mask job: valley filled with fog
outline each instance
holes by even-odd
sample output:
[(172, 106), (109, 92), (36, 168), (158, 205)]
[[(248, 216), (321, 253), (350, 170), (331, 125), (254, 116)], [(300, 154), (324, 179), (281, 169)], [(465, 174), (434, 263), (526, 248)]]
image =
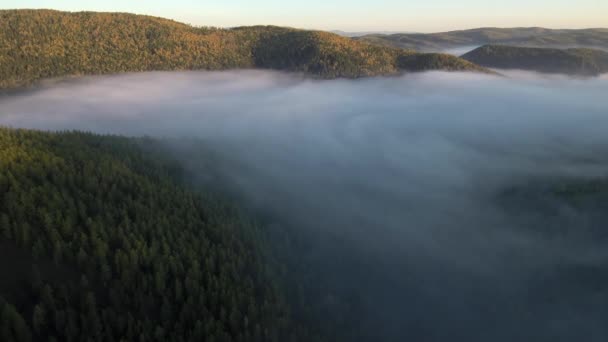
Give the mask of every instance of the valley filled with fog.
[[(97, 133), (158, 137), (189, 172), (193, 186), (224, 192), (270, 227), (308, 232), (313, 241), (290, 256), (314, 270), (315, 281), (331, 295), (357, 301), (356, 319), (344, 320), (362, 330), (368, 340), (481, 341), (605, 341), (608, 337), (608, 289), (608, 234), (604, 232), (607, 220), (605, 194), (585, 193), (574, 200), (556, 190), (566, 184), (604, 184), (608, 176), (608, 77), (571, 78), (512, 71), (502, 76), (462, 73), (433, 72), (356, 80), (314, 80), (298, 75), (261, 71), (222, 72), (157, 72), (67, 80), (0, 97), (0, 125), (45, 130), (83, 130)], [(319, 299), (328, 318), (348, 310), (330, 296)]]

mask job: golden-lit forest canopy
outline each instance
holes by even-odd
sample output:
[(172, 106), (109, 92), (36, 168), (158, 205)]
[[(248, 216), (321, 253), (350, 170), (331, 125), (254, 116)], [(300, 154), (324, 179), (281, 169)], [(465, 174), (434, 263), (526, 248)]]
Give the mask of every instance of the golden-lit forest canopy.
[(0, 246), (2, 253), (0, 264), (0, 341), (311, 341), (319, 338), (294, 325), (284, 293), (272, 274), (265, 240), (258, 226), (223, 201), (208, 195), (194, 193), (180, 185), (185, 178), (181, 168), (148, 138), (135, 139), (75, 132), (50, 133), (0, 128)]
[(64, 12), (48, 10), (0, 10), (0, 89), (28, 85), (40, 79), (76, 75), (87, 75), (158, 70), (218, 70), (238, 68), (267, 68), (303, 72), (326, 78), (345, 77), (358, 77), (398, 73), (402, 70), (417, 70), (421, 61), (425, 69), (464, 70), (484, 70), (469, 62), (446, 54), (439, 59), (448, 63), (437, 63), (437, 57), (428, 66), (423, 62), (431, 56), (418, 56), (416, 64), (407, 64), (408, 59), (402, 57), (415, 55), (413, 51), (372, 45), (325, 32), (265, 26), (224, 29), (196, 27), (161, 18), (122, 13)]

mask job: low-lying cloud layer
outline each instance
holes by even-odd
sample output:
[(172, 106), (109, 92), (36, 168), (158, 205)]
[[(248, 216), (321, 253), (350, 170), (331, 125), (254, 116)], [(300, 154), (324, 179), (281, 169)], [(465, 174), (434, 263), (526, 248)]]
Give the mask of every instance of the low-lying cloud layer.
[[(564, 205), (541, 219), (533, 210), (513, 214), (496, 203), (501, 191), (512, 186), (564, 177), (595, 178), (608, 174), (608, 78), (578, 79), (513, 72), (506, 77), (452, 73), (421, 73), (402, 77), (355, 80), (316, 81), (274, 72), (247, 71), (215, 73), (151, 73), (86, 79), (61, 83), (32, 92), (0, 98), (0, 125), (56, 130), (75, 129), (118, 134), (201, 138), (221, 159), (213, 172), (221, 174), (226, 186), (243, 198), (246, 204), (300, 229), (317, 229), (328, 233), (323, 253), (357, 266), (356, 271), (337, 268), (327, 274), (362, 297), (367, 315), (361, 319), (379, 330), (368, 333), (370, 340), (466, 341), (605, 341), (608, 337), (608, 275), (608, 241), (586, 238), (585, 234), (572, 233), (573, 226), (582, 232), (605, 223)], [(550, 229), (553, 225), (569, 233), (544, 235), (537, 231)], [(593, 269), (593, 281), (578, 275)], [(349, 246), (347, 255), (336, 241)]]

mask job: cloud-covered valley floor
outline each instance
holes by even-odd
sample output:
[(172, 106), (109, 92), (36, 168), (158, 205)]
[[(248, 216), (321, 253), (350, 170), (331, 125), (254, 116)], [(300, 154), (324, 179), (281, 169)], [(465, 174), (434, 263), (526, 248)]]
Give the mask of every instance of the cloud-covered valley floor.
[[(362, 303), (361, 326), (369, 340), (460, 341), (605, 341), (608, 337), (608, 235), (602, 232), (607, 225), (608, 215), (596, 197), (594, 210), (578, 207), (547, 194), (508, 198), (513, 189), (536, 189), (572, 181), (600, 181), (608, 175), (608, 77), (580, 79), (515, 72), (504, 77), (458, 73), (423, 73), (390, 78), (320, 81), (274, 72), (246, 71), (228, 72), (149, 73), (70, 80), (26, 92), (0, 97), (0, 125), (50, 130), (74, 129), (105, 133), (168, 138), (169, 146), (198, 179), (215, 182), (240, 199), (243, 205), (265, 214), (278, 223), (322, 233), (318, 243), (300, 257), (323, 267), (319, 272), (336, 292), (352, 292)], [(194, 138), (215, 156), (214, 162), (204, 166), (191, 160), (195, 149), (173, 138)]]

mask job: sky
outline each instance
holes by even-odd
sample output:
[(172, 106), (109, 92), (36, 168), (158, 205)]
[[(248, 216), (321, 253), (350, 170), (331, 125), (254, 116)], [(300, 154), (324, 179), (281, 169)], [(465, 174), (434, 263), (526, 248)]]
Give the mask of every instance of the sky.
[(0, 0), (1, 9), (24, 8), (47, 8), (72, 11), (117, 11), (160, 16), (199, 26), (212, 26), (229, 27), (247, 25), (264, 24), (328, 30), (342, 30), (351, 32), (372, 31), (433, 32), (480, 27), (506, 27), (539, 26), (551, 28), (577, 28), (608, 27), (608, 0), (519, 0), (501, 1), (479, 0), (426, 0), (422, 1), (400, 0), (295, 0), (291, 1), (279, 0), (145, 0)]

